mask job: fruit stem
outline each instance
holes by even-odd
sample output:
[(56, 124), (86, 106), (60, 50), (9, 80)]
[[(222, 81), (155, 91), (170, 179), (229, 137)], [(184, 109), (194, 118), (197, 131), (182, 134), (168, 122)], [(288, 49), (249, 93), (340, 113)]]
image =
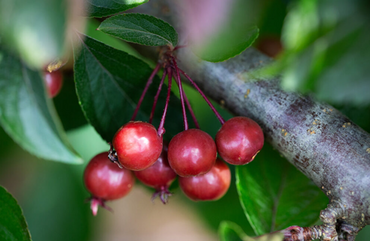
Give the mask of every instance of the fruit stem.
[(182, 74), (186, 77), (197, 90), (202, 96), (210, 107), (222, 125), (226, 122), (225, 121), (212, 104), (205, 95), (196, 84), (185, 72), (180, 69), (179, 69)]
[[(200, 129), (200, 127), (195, 115), (190, 103), (187, 97), (185, 92), (183, 90), (184, 98), (184, 99), (186, 103), (188, 109), (191, 115), (196, 128), (199, 129)], [(177, 84), (177, 79), (176, 82)]]
[(178, 68), (177, 65), (175, 58), (171, 56), (175, 70), (175, 80), (179, 88), (181, 104), (182, 105), (182, 109), (184, 124), (184, 129), (187, 130), (188, 130), (188, 124), (186, 112), (185, 105), (184, 96), (184, 92), (181, 81), (180, 77), (180, 73)]
[(183, 48), (188, 46), (184, 45), (178, 45), (171, 51), (173, 52), (177, 50), (178, 49)]
[(171, 68), (169, 67), (167, 68), (168, 78), (168, 88), (166, 101), (163, 113), (161, 120), (161, 121), (158, 128), (158, 132), (157, 132), (160, 137), (165, 133), (164, 125), (167, 112), (169, 102), (170, 98), (171, 91), (172, 75)]
[(152, 119), (153, 121), (154, 114), (156, 107), (159, 96), (160, 93), (166, 76), (167, 76), (167, 70), (165, 69), (163, 73), (163, 75), (157, 91), (156, 96), (155, 94), (153, 105), (150, 116), (149, 123), (152, 124)]
[(154, 192), (151, 199), (153, 203), (154, 201), (154, 199), (159, 196), (160, 199), (163, 204), (167, 204), (168, 202), (169, 195), (170, 196), (172, 196), (172, 193), (168, 190), (168, 186), (162, 186)]
[(108, 153), (108, 157), (112, 163), (115, 163), (118, 167), (122, 169), (123, 167), (119, 161), (117, 156), (117, 152), (115, 151), (111, 142), (107, 143), (110, 145), (110, 149)]
[(160, 63), (157, 63), (157, 64), (153, 71), (148, 79), (148, 80), (140, 98), (134, 111), (133, 115), (131, 119), (131, 121), (134, 121), (136, 117), (142, 102), (149, 87), (152, 82), (153, 79), (156, 74), (159, 70), (161, 66)]
[(188, 99), (184, 91), (184, 98), (187, 105), (189, 111), (191, 115), (195, 125), (197, 129), (200, 129), (200, 127), (195, 115)]

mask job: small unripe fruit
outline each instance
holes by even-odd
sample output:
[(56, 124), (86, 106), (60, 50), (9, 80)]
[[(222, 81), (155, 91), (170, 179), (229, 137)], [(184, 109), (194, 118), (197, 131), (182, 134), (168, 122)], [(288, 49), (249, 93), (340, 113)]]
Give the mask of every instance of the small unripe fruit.
[(60, 70), (56, 70), (51, 72), (47, 71), (44, 71), (44, 78), (46, 85), (47, 91), (49, 95), (50, 98), (54, 98), (60, 91), (62, 87), (63, 83), (63, 78), (62, 73)]
[(221, 157), (227, 162), (234, 165), (243, 165), (248, 163), (252, 161), (257, 153), (260, 151), (263, 146), (264, 142), (264, 138), (262, 130), (258, 124), (252, 120), (246, 117), (234, 117), (224, 123), (221, 128), (216, 135), (216, 143), (218, 152)]
[(222, 197), (227, 191), (230, 185), (231, 179), (230, 169), (224, 162), (219, 159), (218, 158), (215, 164), (210, 171), (205, 174), (197, 176), (191, 177), (179, 177), (179, 183), (181, 188), (186, 195), (188, 197), (193, 200), (200, 200), (204, 201), (209, 200), (216, 200)]
[(205, 132), (198, 129), (190, 129), (179, 133), (170, 141), (168, 149), (168, 160), (171, 167), (179, 176), (187, 177), (192, 176), (203, 174), (207, 172), (211, 169), (215, 162), (217, 156), (217, 152), (215, 143), (211, 136)]
[(156, 128), (152, 125), (148, 123), (137, 121), (130, 121), (125, 125), (118, 130), (114, 137), (112, 142), (113, 146), (116, 151), (119, 162), (126, 168), (130, 170), (137, 171), (143, 170), (151, 166), (159, 157), (162, 151), (162, 138), (158, 136)]

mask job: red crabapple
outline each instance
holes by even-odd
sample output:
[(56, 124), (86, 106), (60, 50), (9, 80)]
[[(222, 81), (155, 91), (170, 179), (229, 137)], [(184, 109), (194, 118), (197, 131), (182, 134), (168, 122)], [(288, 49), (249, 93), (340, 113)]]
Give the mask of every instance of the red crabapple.
[(139, 121), (130, 121), (119, 129), (114, 136), (112, 144), (117, 154), (118, 160), (124, 167), (130, 170), (137, 171), (143, 170), (154, 164), (154, 163), (159, 157), (162, 151), (162, 138), (158, 136), (156, 128), (151, 124)]
[(205, 132), (198, 129), (190, 129), (179, 133), (173, 137), (169, 144), (168, 151), (168, 160), (171, 167), (179, 176), (187, 177), (192, 176), (203, 174), (209, 171), (215, 162), (217, 156), (217, 152), (215, 143), (211, 136)]
[(195, 201), (198, 200), (206, 201), (207, 200), (216, 200), (222, 197), (227, 191), (230, 185), (231, 179), (231, 175), (229, 167), (222, 160), (218, 159), (215, 164), (210, 171), (205, 174), (197, 176), (189, 177), (179, 177), (179, 183), (181, 188), (187, 197)]
[(132, 172), (124, 168), (119, 168), (116, 164), (111, 162), (108, 157), (108, 152), (103, 152), (93, 157), (86, 167), (84, 173), (84, 182), (87, 189), (92, 195), (91, 202), (91, 208), (94, 216), (97, 214), (98, 206), (100, 205), (106, 208), (105, 203), (106, 200), (114, 200), (123, 197), (129, 193), (133, 186), (135, 181), (134, 176)]
[(153, 165), (149, 167), (144, 170), (135, 172), (135, 177), (143, 183), (148, 186), (156, 189), (156, 191), (153, 195), (152, 199), (159, 196), (161, 200), (164, 204), (167, 203), (168, 198), (171, 194), (168, 189), (170, 185), (175, 179), (177, 175), (176, 174), (169, 165), (167, 158), (167, 153), (168, 149), (166, 144), (164, 144), (163, 151), (158, 159)]
[(44, 71), (44, 78), (46, 85), (47, 91), (49, 95), (50, 98), (54, 98), (60, 91), (62, 87), (63, 83), (63, 78), (62, 73), (60, 70), (56, 70), (51, 72), (47, 71)]
[(218, 152), (221, 157), (227, 162), (234, 165), (243, 165), (248, 163), (252, 161), (256, 155), (261, 149), (264, 143), (264, 138), (262, 130), (258, 124), (252, 120), (246, 117), (234, 117), (224, 123), (216, 135), (216, 143)]

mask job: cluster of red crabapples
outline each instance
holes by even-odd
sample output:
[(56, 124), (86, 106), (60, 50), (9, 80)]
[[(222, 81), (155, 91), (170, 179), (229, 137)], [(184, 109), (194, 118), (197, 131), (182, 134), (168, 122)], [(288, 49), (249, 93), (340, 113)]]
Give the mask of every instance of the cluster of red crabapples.
[[(227, 191), (230, 185), (231, 177), (230, 170), (226, 162), (233, 165), (243, 165), (252, 161), (263, 145), (264, 139), (262, 130), (257, 123), (246, 117), (235, 117), (225, 122), (217, 111), (191, 78), (178, 67), (173, 52), (169, 50), (163, 53), (161, 60), (157, 65), (149, 78), (132, 117), (131, 121), (124, 125), (118, 130), (113, 138), (109, 152), (100, 153), (92, 159), (87, 166), (84, 173), (85, 186), (92, 195), (91, 199), (91, 208), (95, 216), (99, 205), (106, 208), (105, 201), (117, 199), (126, 195), (132, 188), (135, 182), (134, 176), (144, 184), (155, 189), (153, 199), (158, 196), (165, 205), (170, 195), (169, 187), (178, 175), (180, 187), (186, 196), (193, 200), (216, 200), (222, 197)], [(180, 74), (187, 78), (203, 97), (218, 118), (222, 125), (216, 136), (215, 142), (209, 134), (200, 129), (191, 107), (182, 86)], [(170, 97), (172, 79), (174, 79), (179, 88), (184, 122), (184, 130), (173, 137), (168, 144), (163, 141), (164, 124)], [(157, 93), (154, 98), (152, 110), (149, 122), (135, 121), (136, 115), (152, 80), (161, 67), (163, 70), (163, 74)], [(166, 77), (168, 77), (168, 87), (166, 101), (161, 121), (157, 130), (151, 123), (160, 91)], [(188, 129), (185, 105), (186, 105), (193, 119), (196, 129)], [(224, 161), (217, 157), (217, 152)]]

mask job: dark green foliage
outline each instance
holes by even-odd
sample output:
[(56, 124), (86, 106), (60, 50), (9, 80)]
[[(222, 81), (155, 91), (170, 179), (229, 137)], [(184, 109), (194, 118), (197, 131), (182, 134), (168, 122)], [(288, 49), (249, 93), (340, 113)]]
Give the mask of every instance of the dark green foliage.
[(370, 55), (370, 34), (368, 30), (370, 26), (370, 19), (368, 13), (370, 9), (368, 2), (364, 1), (341, 0), (315, 1), (297, 1), (287, 16), (283, 30), (283, 40), (286, 51), (279, 63), (284, 69), (283, 87), (288, 90), (307, 92), (314, 91), (319, 99), (335, 103), (370, 104), (370, 97), (368, 91), (370, 84), (368, 72), (368, 59)]
[(66, 137), (54, 108), (44, 89), (44, 82), (40, 72), (32, 70), (17, 58), (0, 47), (0, 122), (6, 132), (21, 146), (28, 151), (37, 156), (44, 159), (76, 164), (83, 162), (80, 158), (70, 146)]
[(26, 222), (21, 209), (17, 202), (12, 195), (5, 190), (1, 185), (0, 188), (0, 240), (5, 241), (30, 241), (31, 239)]
[[(146, 63), (122, 51), (115, 49), (93, 39), (88, 37), (81, 36), (81, 48), (75, 51), (75, 77), (76, 87), (81, 106), (87, 119), (107, 142), (111, 141), (116, 131), (123, 125), (130, 121), (132, 115), (147, 80), (153, 70)], [(165, 127), (168, 135), (172, 136), (181, 131), (182, 126), (177, 124), (182, 122), (180, 109), (181, 105), (178, 99), (172, 95), (166, 121)], [(137, 120), (148, 121), (155, 93), (156, 93), (159, 80), (158, 75), (153, 79), (153, 83), (146, 96), (138, 114)], [(166, 95), (166, 91), (162, 90), (156, 110), (157, 110), (153, 124), (157, 126), (161, 117)]]
[(260, 235), (285, 228), (292, 225), (307, 226), (314, 224), (318, 220), (320, 211), (327, 205), (328, 199), (316, 185), (283, 158), (279, 156), (277, 152), (273, 151), (271, 146), (266, 145), (250, 164), (243, 166), (238, 166), (236, 169), (237, 186), (241, 203), (245, 211), (247, 217), (256, 234)]
[(93, 17), (102, 17), (114, 14), (125, 11), (129, 9), (131, 9), (145, 3), (149, 1), (150, 0), (125, 0), (121, 1), (107, 0), (89, 0), (88, 2), (87, 0), (88, 6), (87, 5), (88, 11), (88, 16)]
[(109, 18), (102, 22), (98, 29), (106, 33), (122, 39), (126, 41), (144, 45), (153, 46), (159, 46), (168, 45), (173, 47), (177, 45), (177, 40), (178, 38), (177, 33), (172, 26), (162, 20), (149, 15), (131, 13), (133, 14), (123, 14), (114, 16)]

